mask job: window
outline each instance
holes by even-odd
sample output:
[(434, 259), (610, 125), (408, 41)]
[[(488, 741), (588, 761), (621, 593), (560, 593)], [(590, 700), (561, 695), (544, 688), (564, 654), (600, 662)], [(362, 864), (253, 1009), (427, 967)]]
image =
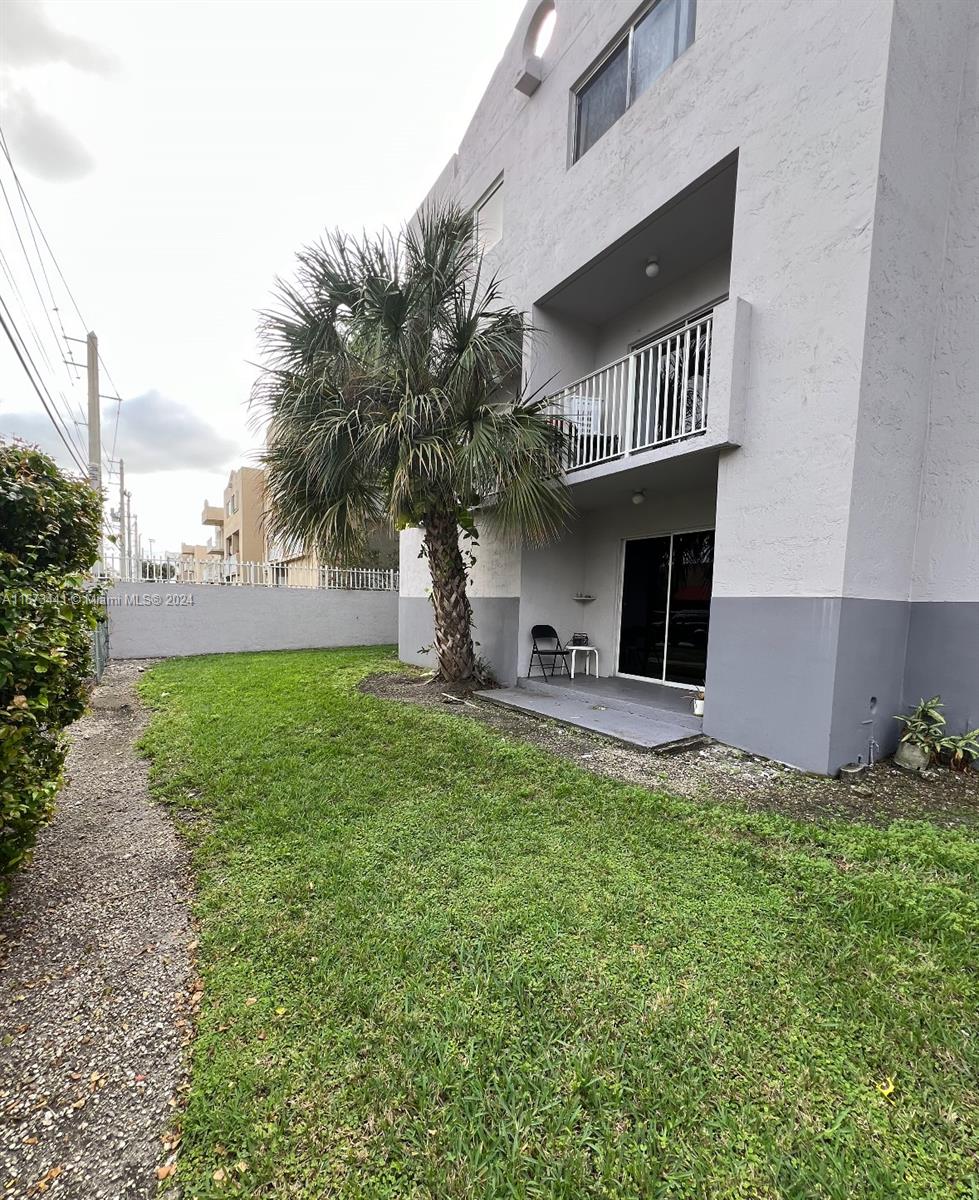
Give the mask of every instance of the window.
[(484, 253), (492, 248), (503, 238), (503, 181), (501, 176), (477, 204), (474, 210), (474, 230), (478, 248)]
[(575, 93), (574, 161), (580, 158), (624, 113), (634, 100), (652, 84), (693, 41), (696, 0), (660, 0), (645, 9)]
[(529, 27), (525, 49), (534, 56), (539, 58), (543, 56), (552, 38), (556, 22), (556, 10), (553, 0), (542, 0)]

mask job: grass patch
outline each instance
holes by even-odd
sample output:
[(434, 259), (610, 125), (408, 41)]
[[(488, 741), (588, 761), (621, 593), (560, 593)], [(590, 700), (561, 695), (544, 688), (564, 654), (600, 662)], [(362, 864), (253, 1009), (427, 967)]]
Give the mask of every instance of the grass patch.
[(187, 822), (195, 857), (204, 991), (177, 1179), (188, 1196), (403, 1198), (773, 1197), (975, 1197), (978, 1062), (976, 1044), (979, 839), (921, 824), (816, 826), (683, 802), (600, 778), (457, 716), (379, 701), (355, 690), (361, 676), (395, 664), (383, 651), (352, 650), (227, 656), (166, 662), (143, 677), (142, 694), (158, 710), (145, 737), (155, 789), (180, 809), (196, 808), (206, 819)]

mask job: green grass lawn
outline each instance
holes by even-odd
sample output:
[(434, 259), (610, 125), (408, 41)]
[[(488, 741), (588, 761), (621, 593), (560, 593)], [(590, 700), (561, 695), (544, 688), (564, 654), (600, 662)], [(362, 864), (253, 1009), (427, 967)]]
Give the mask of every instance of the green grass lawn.
[(524, 1197), (882, 1198), (977, 1196), (977, 982), (979, 839), (922, 824), (814, 826), (680, 801), (600, 778), (463, 718), (377, 700), (355, 690), (361, 676), (396, 664), (383, 650), (225, 656), (166, 662), (143, 677), (142, 693), (158, 710), (145, 740), (159, 794), (203, 819), (184, 819), (194, 848), (204, 988), (177, 1176), (186, 1196), (470, 1198)]

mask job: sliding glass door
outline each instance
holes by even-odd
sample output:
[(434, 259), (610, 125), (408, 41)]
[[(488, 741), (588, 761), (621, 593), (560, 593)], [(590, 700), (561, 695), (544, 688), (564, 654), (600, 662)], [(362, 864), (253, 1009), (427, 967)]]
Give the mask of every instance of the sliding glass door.
[(712, 530), (625, 541), (618, 673), (672, 683), (701, 687), (705, 681), (709, 614), (712, 581), (714, 534)]

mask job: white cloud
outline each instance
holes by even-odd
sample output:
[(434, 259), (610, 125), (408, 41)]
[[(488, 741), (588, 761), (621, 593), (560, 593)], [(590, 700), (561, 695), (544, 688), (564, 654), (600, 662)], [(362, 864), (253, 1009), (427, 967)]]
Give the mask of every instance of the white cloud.
[(3, 0), (3, 34), (5, 63), (10, 66), (34, 66), (57, 62), (61, 62), (79, 69), (105, 75), (113, 72), (118, 64), (115, 57), (87, 39), (60, 31), (50, 22), (43, 5), (39, 0)]
[(10, 149), (15, 161), (40, 178), (54, 182), (75, 180), (87, 174), (94, 168), (94, 160), (80, 140), (55, 117), (39, 108), (31, 93), (8, 85), (5, 90), (3, 110), (5, 128)]
[[(217, 430), (186, 405), (166, 398), (156, 389), (123, 402), (119, 416), (117, 451), (125, 460), (127, 471), (143, 474), (193, 469), (211, 471), (220, 470), (232, 463), (239, 450), (237, 443)], [(47, 416), (40, 412), (2, 412), (0, 416), (0, 434), (18, 436), (39, 446), (63, 465), (69, 465), (67, 452)], [(103, 404), (103, 443), (109, 446), (113, 437), (114, 416), (109, 405)]]
[(155, 389), (123, 402), (120, 413), (118, 440), (118, 451), (125, 459), (128, 470), (143, 473), (184, 469), (214, 470), (228, 465), (237, 453), (237, 443), (222, 434), (186, 405), (166, 398)]

